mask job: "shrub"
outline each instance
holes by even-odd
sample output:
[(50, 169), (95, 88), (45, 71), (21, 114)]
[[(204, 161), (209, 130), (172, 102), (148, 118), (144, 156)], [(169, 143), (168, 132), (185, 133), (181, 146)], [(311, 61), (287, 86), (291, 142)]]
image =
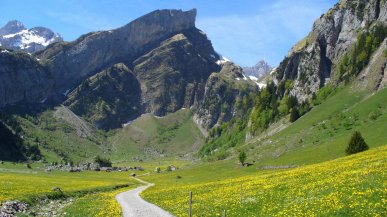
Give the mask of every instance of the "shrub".
[(219, 150), (216, 154), (217, 161), (218, 160), (222, 160), (226, 159), (229, 155), (227, 151), (223, 149)]
[(381, 112), (378, 110), (376, 110), (369, 113), (369, 119), (374, 121), (378, 119), (379, 116), (381, 116)]
[(360, 133), (361, 132), (355, 131), (352, 135), (347, 148), (346, 147), (346, 152), (348, 155), (358, 153), (369, 149), (368, 145), (366, 143)]
[(240, 163), (241, 163), (243, 166), (247, 157), (246, 153), (244, 151), (240, 151), (238, 158)]
[(102, 156), (97, 155), (94, 161), (94, 162), (99, 164), (102, 167), (111, 167), (112, 165), (111, 161), (109, 159), (101, 157)]
[(297, 108), (293, 108), (295, 109), (291, 109), (290, 116), (290, 122), (294, 122), (300, 117), (299, 112)]

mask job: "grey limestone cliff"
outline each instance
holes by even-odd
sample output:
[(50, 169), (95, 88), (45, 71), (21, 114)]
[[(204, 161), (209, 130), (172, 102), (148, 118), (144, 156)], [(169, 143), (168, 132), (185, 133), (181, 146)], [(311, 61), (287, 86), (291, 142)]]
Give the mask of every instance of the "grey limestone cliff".
[(297, 96), (299, 100), (303, 101), (311, 98), (313, 94), (328, 83), (332, 82), (334, 70), (344, 54), (348, 53), (356, 41), (358, 32), (377, 24), (387, 25), (387, 2), (379, 0), (371, 0), (367, 1), (361, 0), (342, 0), (331, 9), (314, 23), (311, 33), (304, 39), (295, 45), (273, 74), (273, 80), (278, 83), (287, 79), (294, 79), (294, 85), (291, 94)]
[(195, 26), (196, 10), (195, 9), (184, 12), (180, 10), (158, 10), (139, 18), (120, 28), (109, 31), (95, 32), (84, 35), (75, 41), (70, 43), (58, 43), (36, 55), (45, 62), (50, 72), (53, 73), (56, 88), (58, 92), (63, 92), (79, 83), (79, 81), (98, 72), (111, 65), (120, 62), (130, 65), (132, 61), (139, 57), (144, 53), (150, 51), (158, 43), (177, 33)]

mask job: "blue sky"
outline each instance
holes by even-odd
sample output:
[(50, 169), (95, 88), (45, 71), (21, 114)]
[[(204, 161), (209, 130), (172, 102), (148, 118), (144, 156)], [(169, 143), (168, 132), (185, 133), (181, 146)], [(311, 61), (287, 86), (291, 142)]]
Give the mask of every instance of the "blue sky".
[(192, 8), (198, 8), (196, 26), (206, 32), (216, 50), (224, 56), (243, 66), (249, 66), (264, 58), (274, 66), (280, 62), (294, 44), (308, 34), (312, 27), (314, 21), (335, 4), (338, 0), (215, 0), (78, 0), (2, 0), (0, 4), (0, 26), (4, 25), (7, 21), (15, 19), (21, 21), (29, 28), (37, 26), (45, 26), (62, 35), (66, 41), (71, 41), (83, 34), (93, 31), (113, 29), (122, 26), (139, 17), (156, 9), (179, 9), (188, 10)]

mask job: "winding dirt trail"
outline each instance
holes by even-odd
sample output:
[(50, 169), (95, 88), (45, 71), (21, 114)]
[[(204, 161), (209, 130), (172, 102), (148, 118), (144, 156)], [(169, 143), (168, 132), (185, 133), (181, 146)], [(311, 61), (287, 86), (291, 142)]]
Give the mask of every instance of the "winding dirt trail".
[(140, 193), (149, 187), (154, 185), (153, 183), (149, 183), (137, 178), (133, 178), (145, 185), (116, 195), (116, 199), (121, 206), (122, 207), (123, 217), (173, 217), (173, 215), (157, 206), (146, 201), (140, 197)]

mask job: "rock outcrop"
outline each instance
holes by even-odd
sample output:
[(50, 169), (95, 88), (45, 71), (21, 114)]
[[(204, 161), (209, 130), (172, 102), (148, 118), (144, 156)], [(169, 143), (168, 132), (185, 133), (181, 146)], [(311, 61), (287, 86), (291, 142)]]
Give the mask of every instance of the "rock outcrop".
[(216, 63), (215, 52), (206, 36), (201, 33), (196, 29), (191, 29), (188, 31), (174, 36), (161, 43), (160, 46), (134, 61), (134, 72), (141, 83), (142, 95), (145, 111), (160, 116), (176, 111), (181, 108), (189, 108), (194, 105), (197, 106), (203, 99), (205, 83), (212, 72), (220, 71), (220, 67)]
[(68, 96), (68, 99), (63, 103), (75, 113), (82, 116), (87, 120), (99, 128), (108, 129), (120, 127), (122, 123), (125, 123), (139, 116), (142, 112), (140, 84), (133, 73), (128, 67), (121, 63), (119, 63), (110, 67), (83, 81), (83, 83), (73, 90)]
[(26, 202), (14, 201), (5, 201), (0, 208), (0, 216), (3, 217), (11, 217), (16, 216), (23, 212), (26, 212), (28, 208), (28, 204)]
[(241, 100), (245, 95), (258, 91), (258, 86), (249, 78), (244, 75), (242, 68), (231, 62), (225, 62), (221, 64), (222, 68), (219, 73), (212, 73), (206, 83), (204, 97), (203, 101), (199, 107), (195, 120), (199, 124), (208, 129), (232, 119), (239, 108), (236, 102)]
[(287, 79), (294, 79), (294, 84), (291, 94), (297, 96), (300, 101), (308, 99), (322, 87), (333, 80), (334, 76), (334, 69), (342, 58), (344, 54), (348, 53), (356, 41), (358, 32), (378, 23), (383, 25), (387, 25), (387, 4), (385, 1), (375, 0), (366, 1), (362, 0), (356, 0), (352, 1), (346, 0), (342, 0), (314, 23), (312, 31), (308, 36), (293, 47), (288, 56), (280, 64), (273, 74), (273, 79), (275, 83), (283, 82)]

